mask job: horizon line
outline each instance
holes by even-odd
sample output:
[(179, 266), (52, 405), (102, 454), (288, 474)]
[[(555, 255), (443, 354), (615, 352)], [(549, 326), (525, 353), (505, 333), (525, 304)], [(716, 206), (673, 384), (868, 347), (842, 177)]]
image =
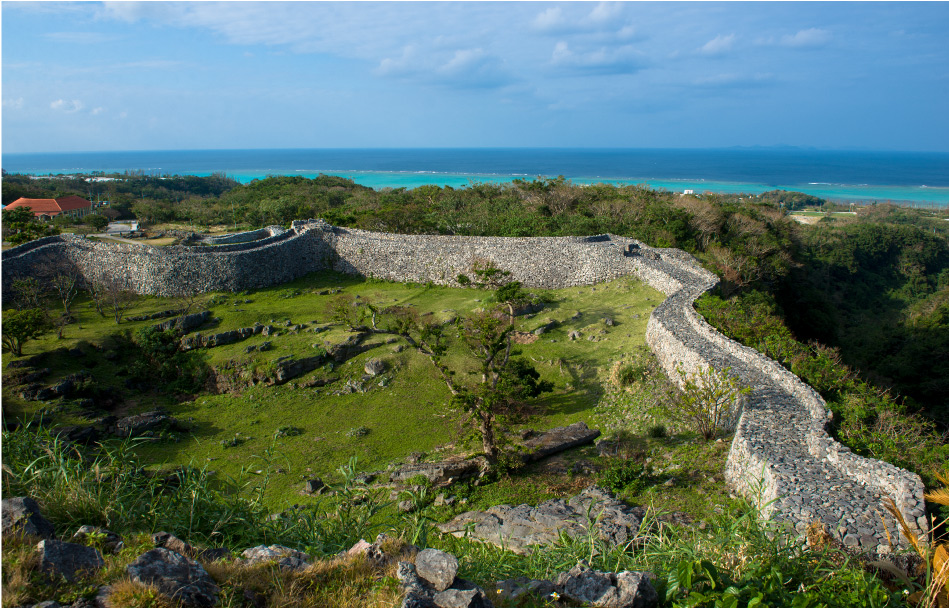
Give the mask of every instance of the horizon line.
[(425, 146), (404, 147), (388, 146), (369, 147), (365, 146), (341, 147), (285, 147), (263, 148), (190, 148), (85, 150), (17, 152), (0, 151), (0, 156), (14, 156), (84, 154), (188, 152), (266, 152), (289, 151), (361, 151), (365, 150), (380, 151), (448, 151), (452, 150), (479, 151), (513, 151), (517, 150), (576, 151), (786, 151), (918, 154), (949, 155), (949, 150), (938, 150), (880, 149), (864, 147), (824, 147), (775, 144), (777, 145), (741, 145), (714, 147), (646, 147), (596, 146)]

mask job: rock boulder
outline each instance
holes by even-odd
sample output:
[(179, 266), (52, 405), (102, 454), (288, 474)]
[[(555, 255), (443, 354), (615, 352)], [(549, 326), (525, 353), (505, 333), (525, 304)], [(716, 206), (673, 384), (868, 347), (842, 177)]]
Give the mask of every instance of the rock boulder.
[(202, 566), (193, 560), (163, 547), (159, 547), (143, 554), (127, 566), (126, 570), (132, 581), (142, 584), (155, 586), (162, 595), (187, 607), (208, 608), (217, 604), (220, 589)]
[(52, 524), (42, 516), (38, 504), (30, 497), (16, 497), (8, 499), (3, 499), (0, 508), (2, 512), (2, 533), (4, 537), (10, 535), (25, 535), (51, 539), (55, 537), (55, 531)]
[(46, 539), (38, 543), (37, 548), (39, 555), (39, 569), (56, 581), (62, 577), (71, 583), (84, 574), (91, 574), (103, 567), (104, 561), (98, 550), (87, 546), (50, 539)]

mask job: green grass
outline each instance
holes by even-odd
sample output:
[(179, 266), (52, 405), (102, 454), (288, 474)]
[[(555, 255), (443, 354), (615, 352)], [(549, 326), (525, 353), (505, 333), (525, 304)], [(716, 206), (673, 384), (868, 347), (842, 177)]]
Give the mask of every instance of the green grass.
[[(94, 593), (101, 584), (115, 585), (117, 607), (140, 605), (142, 589), (123, 582), (125, 565), (152, 545), (144, 534), (164, 530), (200, 547), (225, 545), (235, 552), (257, 544), (282, 544), (309, 552), (319, 561), (305, 572), (280, 577), (277, 568), (244, 568), (235, 562), (202, 562), (220, 586), (224, 605), (240, 599), (246, 588), (272, 600), (268, 605), (381, 607), (397, 603), (399, 590), (392, 582), (392, 570), (365, 568), (366, 564), (332, 559), (360, 538), (372, 539), (381, 530), (395, 539), (388, 547), (396, 551), (406, 541), (441, 548), (459, 557), (460, 573), (493, 594), (497, 581), (518, 576), (553, 579), (583, 559), (598, 571), (645, 570), (654, 573), (661, 606), (763, 605), (786, 606), (903, 606), (903, 586), (896, 580), (886, 583), (834, 546), (788, 542), (776, 525), (760, 522), (756, 511), (737, 501), (709, 519), (704, 526), (667, 524), (651, 509), (642, 528), (643, 538), (633, 546), (607, 547), (595, 534), (567, 539), (522, 556), (488, 545), (437, 533), (430, 523), (437, 515), (428, 508), (414, 517), (380, 509), (383, 496), (350, 481), (334, 488), (328, 501), (339, 506), (333, 510), (301, 509), (292, 517), (269, 518), (258, 498), (217, 493), (209, 476), (196, 471), (180, 475), (178, 484), (166, 485), (142, 474), (138, 461), (125, 443), (77, 453), (36, 427), (3, 431), (4, 489), (10, 495), (32, 495), (53, 523), (60, 537), (67, 537), (81, 524), (100, 524), (125, 537), (127, 546), (119, 555), (107, 556), (105, 569), (76, 583), (47, 583), (38, 575), (33, 540), (5, 539), (3, 547), (3, 583), (4, 607), (52, 599), (65, 602)], [(494, 496), (500, 500), (506, 491), (505, 483), (494, 484)], [(552, 605), (543, 599), (519, 607)]]
[[(427, 359), (400, 340), (386, 345), (391, 336), (375, 335), (366, 342), (378, 346), (331, 370), (327, 366), (281, 386), (255, 385), (228, 394), (197, 394), (184, 398), (158, 390), (129, 394), (120, 373), (124, 360), (106, 361), (105, 352), (113, 348), (115, 331), (136, 331), (159, 321), (124, 322), (120, 325), (99, 316), (88, 301), (79, 300), (74, 308), (79, 323), (68, 326), (63, 341), (51, 333), (25, 346), (24, 355), (53, 351), (43, 364), (54, 371), (44, 384), (87, 367), (101, 386), (110, 386), (127, 397), (115, 413), (123, 415), (162, 406), (192, 427), (191, 433), (143, 445), (137, 449), (149, 462), (171, 466), (180, 464), (207, 465), (220, 480), (247, 479), (247, 472), (266, 470), (257, 457), (272, 445), (274, 433), (282, 426), (299, 426), (301, 435), (276, 439), (277, 457), (267, 499), (273, 508), (306, 500), (298, 494), (304, 477), (333, 477), (337, 469), (356, 456), (362, 470), (377, 470), (416, 451), (440, 454), (463, 451), (453, 443), (458, 434), (456, 415), (450, 408), (450, 394)], [(649, 314), (663, 295), (628, 277), (602, 285), (538, 292), (549, 301), (544, 310), (530, 318), (518, 317), (517, 330), (529, 332), (553, 319), (559, 324), (534, 342), (516, 347), (556, 389), (535, 402), (538, 414), (528, 423), (532, 428), (545, 429), (582, 420), (595, 427), (599, 421), (594, 409), (604, 392), (612, 362), (642, 345)], [(409, 305), (442, 321), (490, 305), (490, 291), (394, 283), (323, 272), (280, 286), (238, 294), (208, 294), (204, 299), (219, 322), (203, 334), (215, 333), (262, 323), (281, 328), (281, 336), (256, 336), (234, 344), (200, 351), (209, 366), (220, 368), (228, 362), (238, 369), (265, 369), (281, 356), (307, 357), (317, 352), (314, 347), (340, 343), (351, 334), (341, 325), (330, 325), (328, 331), (313, 333), (310, 328), (330, 324), (327, 305), (336, 295), (319, 293), (338, 289), (378, 306)], [(379, 387), (380, 377), (369, 380), (366, 393), (334, 394), (350, 380), (361, 381), (365, 361), (372, 356), (385, 360), (387, 386)], [(175, 308), (181, 303), (166, 298), (142, 297), (126, 315), (131, 316)], [(5, 386), (4, 407), (8, 414), (30, 416), (44, 407), (39, 403), (25, 403)], [(463, 376), (474, 370), (459, 346), (448, 353), (445, 360)], [(313, 377), (340, 377), (339, 381), (322, 388), (303, 388), (299, 385)], [(67, 404), (59, 419), (69, 423), (89, 423), (71, 412)], [(245, 353), (245, 347), (269, 341), (274, 345), (270, 351)], [(297, 334), (286, 332), (286, 321), (310, 326)], [(88, 354), (80, 359), (62, 350), (78, 345)], [(363, 436), (348, 436), (348, 430), (364, 425), (370, 432)], [(239, 434), (244, 441), (232, 448), (221, 445)], [(570, 330), (580, 330), (582, 338), (573, 342), (566, 337)], [(614, 318), (614, 326), (604, 325), (604, 317)]]

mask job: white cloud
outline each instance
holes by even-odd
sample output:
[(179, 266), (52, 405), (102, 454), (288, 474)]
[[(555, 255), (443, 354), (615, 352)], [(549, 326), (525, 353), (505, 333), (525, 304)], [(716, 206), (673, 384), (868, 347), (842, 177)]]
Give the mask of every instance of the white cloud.
[(717, 55), (725, 53), (733, 47), (736, 39), (735, 34), (730, 34), (728, 35), (719, 35), (709, 41), (699, 49), (700, 53), (708, 55)]
[[(623, 3), (613, 2), (600, 2), (586, 14), (577, 14), (567, 15), (561, 6), (548, 8), (537, 14), (531, 22), (531, 28), (536, 31), (552, 35), (571, 34), (584, 34), (628, 39), (632, 37), (634, 33), (633, 25), (622, 19), (624, 8)], [(583, 6), (584, 3), (567, 4), (570, 10), (577, 6)]]
[(400, 56), (394, 58), (388, 57), (382, 60), (374, 71), (379, 76), (394, 77), (432, 84), (445, 85), (462, 88), (478, 88), (502, 86), (511, 82), (512, 78), (505, 69), (501, 60), (479, 48), (448, 49), (434, 53), (421, 53), (416, 45), (408, 45), (403, 48)]
[(13, 99), (2, 99), (2, 107), (7, 108), (13, 110), (18, 110), (24, 108), (24, 99), (21, 97)]
[(83, 109), (84, 105), (80, 100), (69, 100), (59, 99), (50, 103), (50, 108), (57, 111), (62, 111), (68, 113), (74, 113)]
[(458, 74), (472, 69), (476, 69), (480, 66), (484, 65), (486, 58), (484, 51), (480, 48), (468, 49), (457, 50), (449, 61), (440, 67), (439, 71), (446, 74)]
[(832, 36), (830, 31), (818, 28), (808, 28), (810, 29), (801, 30), (792, 35), (786, 35), (781, 37), (780, 42), (781, 45), (791, 47), (815, 47), (822, 46), (831, 40)]
[(772, 73), (757, 73), (749, 75), (736, 73), (720, 73), (698, 78), (692, 81), (694, 86), (713, 88), (744, 88), (763, 85), (773, 81), (774, 77)]
[(113, 42), (121, 38), (116, 35), (88, 31), (79, 31), (77, 32), (50, 32), (43, 35), (44, 38), (53, 42), (71, 44), (80, 44), (84, 45), (91, 44), (97, 44), (109, 42)]
[(565, 22), (562, 9), (558, 7), (553, 7), (547, 9), (535, 17), (532, 23), (532, 28), (542, 31), (552, 31), (557, 29), (562, 26)]
[(97, 115), (101, 113), (105, 110), (103, 107), (97, 107), (90, 111), (92, 115)]
[(401, 56), (396, 58), (383, 58), (374, 72), (378, 75), (387, 76), (396, 76), (409, 74), (421, 69), (420, 58), (415, 45), (406, 45), (402, 50)]
[(628, 45), (613, 48), (601, 47), (594, 50), (582, 51), (573, 51), (567, 42), (559, 41), (555, 46), (551, 56), (550, 64), (556, 67), (598, 73), (632, 73), (640, 70), (645, 64), (644, 55)]
[(621, 15), (623, 9), (621, 4), (617, 2), (601, 2), (585, 17), (584, 22), (591, 24), (604, 24), (609, 23)]

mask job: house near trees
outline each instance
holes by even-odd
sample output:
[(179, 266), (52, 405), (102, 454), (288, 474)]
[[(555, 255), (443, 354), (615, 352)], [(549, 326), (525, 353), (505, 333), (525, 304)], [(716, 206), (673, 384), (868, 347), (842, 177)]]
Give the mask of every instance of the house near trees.
[(68, 215), (78, 219), (83, 217), (91, 212), (92, 208), (91, 202), (76, 195), (68, 195), (63, 197), (44, 199), (20, 198), (6, 206), (6, 210), (22, 207), (30, 207), (35, 217), (41, 220), (48, 220), (60, 215)]

